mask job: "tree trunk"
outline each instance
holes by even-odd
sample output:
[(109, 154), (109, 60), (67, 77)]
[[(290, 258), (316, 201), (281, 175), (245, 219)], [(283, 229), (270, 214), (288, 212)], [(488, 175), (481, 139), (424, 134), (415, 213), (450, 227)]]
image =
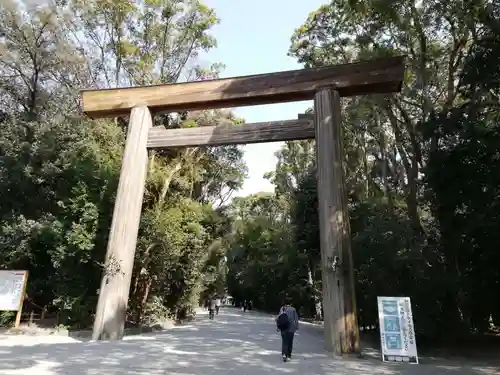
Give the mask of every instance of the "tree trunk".
[(139, 278), (140, 278), (138, 292), (136, 296), (138, 302), (137, 307), (136, 315), (135, 317), (137, 324), (140, 324), (141, 322), (143, 311), (145, 310), (153, 282), (153, 279), (148, 275), (140, 275)]
[(174, 165), (167, 173), (164, 179), (162, 189), (160, 195), (158, 199), (158, 207), (162, 206), (165, 200), (171, 183), (174, 176), (177, 172), (179, 172), (182, 167), (182, 161), (178, 160)]

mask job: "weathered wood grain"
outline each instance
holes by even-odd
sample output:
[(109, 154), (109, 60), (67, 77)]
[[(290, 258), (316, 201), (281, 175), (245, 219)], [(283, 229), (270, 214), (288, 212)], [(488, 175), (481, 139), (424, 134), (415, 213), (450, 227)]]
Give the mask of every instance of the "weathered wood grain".
[(149, 130), (153, 124), (149, 109), (144, 106), (132, 108), (123, 159), (113, 216), (108, 242), (103, 278), (101, 284), (92, 336), (94, 340), (118, 340), (123, 339), (125, 319), (132, 273), (144, 191), (148, 165), (148, 152), (146, 147)]
[(400, 91), (404, 73), (404, 57), (391, 57), (380, 59), (326, 67), (272, 73), (193, 82), (139, 87), (98, 90), (86, 90), (82, 91), (83, 111), (89, 116), (95, 118), (104, 117), (127, 116), (132, 108), (137, 105), (146, 105), (154, 112), (169, 112), (268, 104), (312, 99), (316, 90), (326, 86), (335, 86), (341, 96), (350, 96), (375, 93), (386, 93)]
[(315, 134), (314, 126), (312, 121), (304, 120), (286, 120), (284, 121), (279, 121), (223, 126), (212, 126), (191, 128), (175, 129), (166, 129), (163, 127), (155, 127), (150, 130), (147, 145), (148, 148), (183, 147), (204, 146), (213, 146), (235, 144), (245, 144), (308, 139), (314, 138)]
[(345, 188), (343, 164), (344, 157), (341, 118), (340, 92), (330, 89), (322, 89), (316, 93), (314, 101), (318, 179), (318, 197), (323, 294), (324, 311), (325, 343), (327, 349), (337, 354), (359, 352), (359, 333), (357, 324), (354, 285), (353, 265), (350, 244), (350, 235), (349, 218)]

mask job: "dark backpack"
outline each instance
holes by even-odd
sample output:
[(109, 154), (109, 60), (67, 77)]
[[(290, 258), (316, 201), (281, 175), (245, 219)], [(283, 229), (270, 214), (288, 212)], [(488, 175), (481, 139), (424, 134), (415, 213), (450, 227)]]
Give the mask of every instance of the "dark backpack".
[(284, 309), (280, 314), (277, 319), (277, 326), (280, 331), (283, 331), (289, 328), (290, 326), (290, 321), (288, 316), (285, 311)]

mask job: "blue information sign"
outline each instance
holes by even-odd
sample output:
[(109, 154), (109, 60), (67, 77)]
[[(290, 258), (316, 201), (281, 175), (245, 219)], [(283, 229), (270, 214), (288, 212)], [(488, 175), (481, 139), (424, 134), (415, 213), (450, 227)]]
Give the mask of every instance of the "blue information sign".
[(401, 362), (418, 363), (418, 358), (414, 330), (410, 299), (407, 297), (378, 297), (378, 304), (380, 328), (382, 352), (382, 357), (383, 361), (394, 361)]

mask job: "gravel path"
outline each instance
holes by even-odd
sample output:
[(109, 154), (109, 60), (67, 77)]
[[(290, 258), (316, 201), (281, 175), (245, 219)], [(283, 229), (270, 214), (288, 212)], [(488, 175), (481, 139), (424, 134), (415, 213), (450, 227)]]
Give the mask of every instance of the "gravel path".
[(354, 358), (334, 359), (324, 351), (322, 333), (320, 329), (304, 324), (296, 338), (292, 362), (282, 363), (280, 356), (280, 336), (276, 333), (272, 317), (251, 312), (245, 314), (234, 309), (222, 309), (220, 315), (210, 322), (204, 312), (200, 313), (192, 324), (175, 328), (166, 332), (127, 337), (123, 342), (84, 342), (65, 337), (21, 337), (0, 339), (0, 375), (116, 375), (120, 374), (149, 375), (208, 375), (212, 374), (223, 375), (235, 374), (240, 375), (290, 374), (311, 375), (376, 374), (433, 375), (437, 374), (462, 375), (500, 375), (500, 367), (484, 364), (461, 361), (449, 362), (424, 358), (420, 365), (398, 364), (383, 364), (379, 358), (368, 355), (363, 359)]

